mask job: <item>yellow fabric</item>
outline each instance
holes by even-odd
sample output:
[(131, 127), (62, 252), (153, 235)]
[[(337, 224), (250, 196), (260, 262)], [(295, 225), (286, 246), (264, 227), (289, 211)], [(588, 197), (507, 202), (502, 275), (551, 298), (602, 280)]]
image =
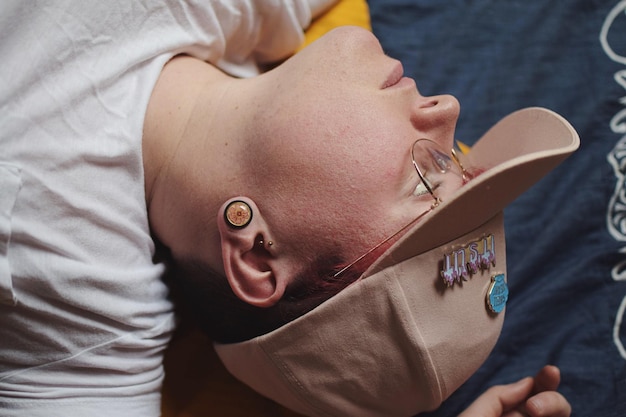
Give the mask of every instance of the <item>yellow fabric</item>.
[(327, 32), (336, 27), (348, 25), (360, 26), (371, 31), (371, 24), (368, 5), (365, 0), (342, 0), (321, 16), (314, 20), (305, 33), (305, 41), (301, 48), (303, 48)]
[(464, 143), (457, 140), (456, 143), (462, 154), (466, 154), (469, 153), (470, 147)]
[[(300, 416), (261, 396), (231, 376), (225, 369), (217, 357), (208, 338), (192, 325), (186, 324), (178, 329), (165, 355), (165, 370), (166, 374), (162, 394), (162, 417), (298, 417)], [(340, 0), (337, 4), (313, 22), (306, 33), (304, 47), (333, 28), (344, 25), (355, 25), (371, 30), (369, 11), (365, 0)]]

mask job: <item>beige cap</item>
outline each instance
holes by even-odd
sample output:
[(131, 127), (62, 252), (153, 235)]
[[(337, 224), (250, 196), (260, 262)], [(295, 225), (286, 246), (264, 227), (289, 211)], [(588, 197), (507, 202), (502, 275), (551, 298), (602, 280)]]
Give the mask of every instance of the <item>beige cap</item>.
[(369, 268), (360, 280), (308, 313), (272, 332), (241, 343), (214, 345), (219, 357), (233, 375), (260, 393), (304, 415), (313, 416), (406, 417), (436, 408), (482, 364), (491, 351), (501, 331), (507, 297), (503, 208), (579, 147), (579, 137), (569, 123), (557, 114), (543, 108), (529, 108), (511, 114), (490, 129), (472, 148), (463, 161), (466, 166), (484, 170), (416, 224)]

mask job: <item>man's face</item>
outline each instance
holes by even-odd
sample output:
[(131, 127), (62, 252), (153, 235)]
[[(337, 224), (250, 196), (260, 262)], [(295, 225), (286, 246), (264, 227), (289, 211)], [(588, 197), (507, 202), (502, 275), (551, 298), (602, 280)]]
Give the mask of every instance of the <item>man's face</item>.
[[(264, 101), (258, 122), (260, 140), (250, 148), (250, 164), (256, 168), (259, 176), (258, 190), (264, 205), (261, 209), (273, 223), (281, 225), (283, 238), (316, 250), (315, 245), (319, 243), (339, 250), (343, 256), (350, 257), (371, 247), (431, 206), (433, 200), (430, 195), (415, 192), (420, 179), (411, 162), (410, 146), (418, 139), (427, 138), (439, 143), (445, 151), (452, 148), (459, 107), (457, 100), (451, 96), (424, 97), (420, 95), (413, 80), (402, 76), (402, 65), (384, 54), (379, 43), (371, 33), (358, 28), (340, 28), (326, 35), (275, 69), (262, 76)], [(455, 184), (448, 187), (444, 185), (439, 191), (442, 199), (461, 185)]]

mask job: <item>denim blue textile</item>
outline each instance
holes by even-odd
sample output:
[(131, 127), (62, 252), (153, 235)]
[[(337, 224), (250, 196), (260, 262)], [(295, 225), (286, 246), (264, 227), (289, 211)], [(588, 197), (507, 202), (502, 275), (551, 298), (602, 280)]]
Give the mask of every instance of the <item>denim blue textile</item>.
[(451, 93), (459, 99), (462, 107), (456, 138), (470, 145), (504, 115), (523, 107), (542, 106), (558, 112), (571, 122), (581, 137), (581, 149), (505, 210), (510, 295), (503, 332), (493, 354), (479, 371), (432, 416), (455, 416), (490, 385), (510, 382), (532, 374), (548, 363), (560, 366), (562, 373), (561, 391), (573, 405), (573, 417), (625, 417), (626, 411), (626, 178), (626, 1), (554, 0), (369, 0), (373, 29), (388, 54), (403, 61), (406, 75), (416, 78), (418, 87), (424, 95)]

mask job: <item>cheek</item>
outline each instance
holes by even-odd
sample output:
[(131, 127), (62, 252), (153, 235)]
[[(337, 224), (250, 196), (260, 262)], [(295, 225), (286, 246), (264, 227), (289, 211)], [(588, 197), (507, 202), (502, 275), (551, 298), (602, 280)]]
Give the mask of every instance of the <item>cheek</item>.
[(353, 92), (349, 99), (332, 98), (326, 93), (312, 100), (297, 100), (297, 96), (266, 120), (270, 130), (267, 136), (273, 138), (270, 142), (250, 153), (256, 160), (252, 164), (272, 180), (272, 189), (262, 194), (271, 196), (271, 207), (279, 207), (274, 222), (283, 222), (284, 238), (292, 240), (293, 245), (311, 251), (332, 248), (347, 257), (357, 256), (378, 242), (403, 221), (395, 210), (400, 198), (400, 182), (407, 179), (402, 174), (406, 169), (410, 139), (390, 117), (381, 116), (380, 109), (366, 105), (368, 101)]
[(304, 133), (304, 137), (297, 140), (307, 152), (311, 159), (315, 159), (326, 168), (337, 172), (337, 180), (348, 182), (360, 188), (359, 183), (367, 182), (373, 185), (380, 181), (386, 183), (398, 174), (398, 166), (403, 163), (409, 147), (413, 132), (401, 130), (399, 121), (395, 123), (370, 107), (366, 106), (350, 105), (346, 103), (342, 105), (321, 104), (318, 108), (308, 113), (308, 117), (302, 121), (301, 126), (307, 126), (301, 130), (294, 131), (292, 138)]
[(324, 253), (331, 251), (344, 258), (354, 258), (382, 239), (394, 223), (390, 216), (391, 199), (382, 192), (383, 186), (372, 187), (372, 183), (355, 184), (340, 180), (342, 174), (336, 170), (328, 169), (323, 176), (313, 176), (288, 191), (274, 194), (270, 205), (273, 209), (270, 214), (273, 224), (279, 224), (283, 232), (282, 238), (291, 241), (293, 247), (307, 253)]

